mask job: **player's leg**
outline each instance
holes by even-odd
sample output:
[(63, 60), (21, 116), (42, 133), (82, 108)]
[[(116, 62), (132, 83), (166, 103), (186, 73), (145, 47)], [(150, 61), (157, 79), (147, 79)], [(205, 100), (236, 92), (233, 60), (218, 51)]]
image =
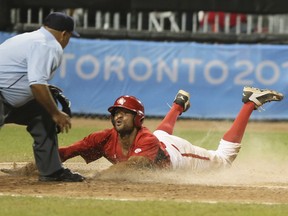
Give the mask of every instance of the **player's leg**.
[(225, 158), (226, 163), (230, 164), (234, 161), (238, 154), (240, 150), (241, 146), (241, 142), (247, 125), (250, 117), (253, 111), (255, 106), (254, 103), (249, 101), (243, 105), (240, 111), (229, 130), (224, 134), (220, 142), (217, 150), (216, 151), (216, 155)]
[(259, 89), (251, 87), (244, 87), (243, 92), (243, 96), (242, 100), (244, 104), (229, 130), (225, 133), (219, 145), (217, 152), (223, 155), (227, 159), (229, 163), (232, 163), (236, 157), (240, 149), (240, 144), (244, 135), (245, 131), (247, 125), (252, 112), (267, 102), (274, 101), (280, 101), (284, 98), (282, 94), (275, 91), (270, 90), (266, 89)]
[(215, 152), (196, 146), (195, 146), (187, 140), (180, 137), (169, 134), (162, 130), (156, 130), (153, 134), (163, 143), (165, 144), (167, 152), (169, 153), (171, 163), (173, 169), (184, 169), (196, 171), (202, 171), (209, 170), (225, 163), (225, 162), (222, 158), (215, 156)]
[(232, 125), (228, 131), (224, 134), (223, 139), (230, 142), (237, 143), (241, 143), (244, 133), (250, 117), (253, 111), (255, 106), (253, 102), (249, 101), (243, 105), (239, 113), (235, 119)]
[(224, 135), (216, 151), (206, 149), (193, 145), (189, 142), (179, 137), (173, 136), (162, 130), (156, 130), (154, 133), (156, 137), (166, 145), (166, 148), (170, 155), (173, 168), (189, 168), (193, 170), (202, 171), (220, 168), (228, 167), (236, 157), (240, 149), (240, 143), (244, 134), (248, 121), (253, 110), (267, 102), (274, 101), (282, 101), (283, 95), (277, 92), (269, 90), (261, 90), (254, 88), (249, 88), (245, 87), (243, 92), (246, 96), (243, 97), (244, 104), (230, 129)]
[(175, 124), (177, 119), (181, 114), (189, 109), (190, 105), (190, 97), (189, 93), (182, 90), (180, 90), (176, 96), (174, 100), (173, 105), (160, 124), (154, 132), (154, 134), (161, 142), (165, 144), (167, 152), (169, 153), (170, 158), (173, 169), (182, 169), (203, 170), (210, 167), (211, 161), (215, 159), (213, 152), (212, 154), (207, 150), (193, 145), (188, 141), (180, 137), (174, 136), (172, 135)]
[(237, 143), (241, 143), (245, 130), (251, 114), (254, 110), (258, 109), (258, 107), (262, 106), (264, 103), (272, 101), (279, 101), (283, 99), (283, 95), (282, 94), (275, 91), (265, 89), (263, 90), (255, 88), (249, 87), (244, 87), (243, 92), (243, 98), (242, 100), (244, 104), (238, 115), (235, 119), (230, 129), (224, 134), (223, 139), (227, 141)]
[(167, 132), (168, 134), (172, 134), (173, 132), (174, 127), (178, 117), (184, 112), (188, 110), (190, 106), (190, 94), (187, 92), (183, 90), (179, 90), (174, 100), (171, 108), (159, 125), (156, 130), (161, 130)]
[[(190, 95), (186, 91), (180, 90), (175, 98), (172, 106), (168, 113), (154, 132), (154, 135), (163, 143), (164, 143), (169, 154), (173, 169), (181, 169), (204, 170), (210, 169), (215, 164), (220, 164), (224, 163), (222, 158), (216, 157), (214, 152), (197, 146), (195, 146), (188, 141), (180, 137), (174, 136), (172, 135), (174, 126), (178, 117), (184, 112), (188, 110), (190, 106)], [(217, 160), (222, 160), (219, 162), (214, 162)]]

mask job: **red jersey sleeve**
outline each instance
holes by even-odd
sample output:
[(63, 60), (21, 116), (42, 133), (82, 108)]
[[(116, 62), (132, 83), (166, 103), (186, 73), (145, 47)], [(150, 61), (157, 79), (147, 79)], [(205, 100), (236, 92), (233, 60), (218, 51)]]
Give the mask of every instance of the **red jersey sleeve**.
[(108, 129), (99, 132), (95, 132), (69, 146), (59, 148), (59, 154), (61, 158), (62, 161), (65, 161), (70, 158), (77, 156), (81, 156), (86, 162), (87, 163), (89, 163), (98, 159), (104, 156), (104, 147), (106, 143), (110, 141), (112, 134), (113, 136), (112, 129)]

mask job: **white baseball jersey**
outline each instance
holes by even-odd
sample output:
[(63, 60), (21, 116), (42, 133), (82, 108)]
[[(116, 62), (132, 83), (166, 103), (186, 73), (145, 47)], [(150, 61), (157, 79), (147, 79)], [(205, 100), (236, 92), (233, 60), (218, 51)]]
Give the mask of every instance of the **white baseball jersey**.
[(48, 84), (48, 82), (53, 76), (56, 69), (60, 66), (63, 54), (63, 49), (59, 43), (52, 34), (43, 27), (33, 32), (20, 34), (9, 39), (0, 45), (0, 91), (8, 103), (15, 107), (18, 107), (33, 99), (33, 96), (29, 85), (38, 84)]

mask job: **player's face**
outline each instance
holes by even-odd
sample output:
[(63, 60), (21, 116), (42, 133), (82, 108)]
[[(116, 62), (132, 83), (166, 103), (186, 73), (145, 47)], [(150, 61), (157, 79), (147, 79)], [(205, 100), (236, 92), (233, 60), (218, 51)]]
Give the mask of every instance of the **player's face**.
[(132, 132), (135, 129), (134, 122), (135, 113), (123, 108), (117, 108), (115, 111), (113, 117), (112, 115), (114, 126), (114, 127), (118, 133), (123, 134), (128, 134)]

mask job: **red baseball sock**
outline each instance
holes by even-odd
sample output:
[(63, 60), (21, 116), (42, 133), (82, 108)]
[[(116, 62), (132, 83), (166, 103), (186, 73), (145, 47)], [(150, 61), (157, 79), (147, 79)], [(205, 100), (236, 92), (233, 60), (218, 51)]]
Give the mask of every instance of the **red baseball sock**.
[(166, 115), (160, 124), (157, 128), (156, 130), (161, 130), (167, 132), (168, 134), (172, 134), (173, 132), (174, 127), (178, 117), (183, 111), (183, 107), (177, 104), (173, 103), (173, 104), (170, 110)]
[(253, 111), (255, 106), (253, 102), (249, 102), (244, 104), (238, 115), (234, 121), (232, 125), (228, 131), (224, 134), (223, 139), (230, 142), (237, 143), (241, 143), (242, 139), (243, 136), (248, 122), (251, 114)]

